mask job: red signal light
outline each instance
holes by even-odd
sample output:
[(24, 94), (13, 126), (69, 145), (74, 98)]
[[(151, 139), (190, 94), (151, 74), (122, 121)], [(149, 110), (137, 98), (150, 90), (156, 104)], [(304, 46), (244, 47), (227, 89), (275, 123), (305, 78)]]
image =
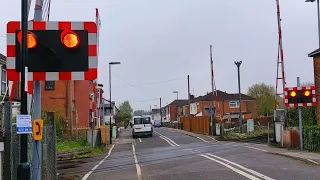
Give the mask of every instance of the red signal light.
[[(37, 39), (35, 35), (31, 32), (28, 31), (27, 36), (27, 48), (31, 49), (32, 48), (36, 47), (38, 43), (37, 44)], [(19, 43), (22, 44), (22, 31), (20, 31), (17, 36), (18, 40)]]
[(290, 95), (291, 97), (295, 97), (297, 95), (295, 91), (291, 91)]
[(312, 93), (308, 90), (304, 92), (305, 97), (306, 96), (310, 96), (311, 94)]
[(75, 33), (72, 31), (63, 31), (61, 34), (60, 39), (61, 37), (61, 41), (64, 46), (68, 48), (75, 48), (79, 46), (80, 42), (80, 40), (76, 33)]

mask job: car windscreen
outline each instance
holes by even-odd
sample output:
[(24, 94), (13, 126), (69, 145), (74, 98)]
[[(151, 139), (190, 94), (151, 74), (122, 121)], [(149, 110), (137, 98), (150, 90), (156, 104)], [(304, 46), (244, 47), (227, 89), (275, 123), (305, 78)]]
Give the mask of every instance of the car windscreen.
[(135, 125), (140, 124), (150, 124), (151, 123), (150, 118), (146, 117), (147, 118), (134, 118), (134, 123)]

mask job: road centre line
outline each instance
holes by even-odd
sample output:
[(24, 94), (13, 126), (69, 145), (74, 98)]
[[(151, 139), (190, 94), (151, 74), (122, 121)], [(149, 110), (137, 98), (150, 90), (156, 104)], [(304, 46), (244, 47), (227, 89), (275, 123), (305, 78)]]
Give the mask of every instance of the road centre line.
[(218, 163), (226, 167), (239, 174), (246, 177), (251, 180), (262, 180), (258, 178), (243, 171), (233, 167), (221, 161), (215, 159), (206, 155), (202, 154), (199, 156), (201, 156), (208, 159)]
[(132, 143), (132, 148), (134, 160), (136, 168), (137, 174), (137, 178), (138, 180), (142, 180), (142, 176), (140, 164), (139, 166), (136, 154), (135, 147)]
[(156, 134), (160, 135), (160, 138), (169, 140), (166, 142), (170, 141), (172, 145), (173, 144), (176, 146), (181, 146), (179, 145), (171, 139), (155, 131), (154, 131)]
[(231, 161), (215, 155), (208, 153), (207, 154), (207, 155), (215, 158), (226, 162), (226, 163), (231, 164), (235, 166), (252, 174), (266, 180), (276, 180), (274, 179), (269, 177), (253, 170), (245, 167), (241, 165)]
[(162, 137), (170, 141), (170, 142), (176, 146), (181, 146), (179, 145), (171, 139), (167, 137), (162, 135)]
[(168, 140), (162, 136), (160, 136), (160, 138), (166, 141), (167, 141), (167, 142), (170, 146), (175, 147), (175, 145), (173, 144)]
[(95, 166), (80, 180), (85, 180), (92, 174), (94, 170), (98, 168), (99, 166), (100, 165), (110, 156), (113, 149), (115, 145), (112, 145), (112, 146), (109, 150), (107, 155)]

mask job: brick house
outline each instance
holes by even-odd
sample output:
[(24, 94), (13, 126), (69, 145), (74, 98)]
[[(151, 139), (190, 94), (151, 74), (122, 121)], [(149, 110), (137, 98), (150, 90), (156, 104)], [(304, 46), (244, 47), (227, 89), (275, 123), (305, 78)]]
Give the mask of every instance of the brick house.
[(317, 112), (316, 110), (317, 118), (316, 116), (317, 121), (317, 125), (320, 125), (320, 49), (318, 49), (308, 54), (308, 56), (313, 58), (314, 72), (314, 82), (316, 89), (316, 94)]
[(185, 110), (184, 112), (186, 112), (187, 111), (185, 107), (183, 106), (188, 105), (188, 100), (184, 99), (179, 99), (181, 100), (175, 100), (169, 104), (162, 108), (166, 109), (165, 110), (165, 122), (168, 121), (174, 121), (178, 120), (177, 117), (181, 116), (182, 112), (183, 114), (183, 109)]
[[(217, 90), (217, 95), (213, 96), (216, 102), (216, 116), (219, 117), (226, 117), (226, 115), (235, 114), (239, 114), (239, 94), (237, 93), (233, 94), (224, 92)], [(212, 104), (212, 93), (207, 93), (206, 95), (197, 97), (195, 98), (191, 97), (190, 100), (190, 108), (188, 108), (189, 106), (187, 101), (181, 108), (180, 106), (180, 111), (179, 111), (182, 116), (187, 116), (190, 112), (191, 116), (209, 116), (210, 114), (210, 108)], [(245, 117), (245, 119), (252, 118), (257, 116), (257, 107), (255, 99), (244, 94), (241, 94), (242, 99), (241, 102), (241, 111), (242, 113)], [(189, 109), (188, 113), (188, 110), (185, 109)]]
[[(42, 111), (54, 111), (65, 120), (66, 126), (70, 128), (72, 127), (85, 128), (89, 127), (91, 121), (93, 117), (97, 117), (100, 114), (95, 114), (97, 106), (95, 105), (99, 98), (91, 99), (94, 97), (102, 97), (96, 95), (100, 92), (102, 96), (103, 91), (98, 91), (96, 88), (97, 84), (92, 81), (47, 81), (42, 83)], [(72, 119), (72, 121), (69, 120)]]

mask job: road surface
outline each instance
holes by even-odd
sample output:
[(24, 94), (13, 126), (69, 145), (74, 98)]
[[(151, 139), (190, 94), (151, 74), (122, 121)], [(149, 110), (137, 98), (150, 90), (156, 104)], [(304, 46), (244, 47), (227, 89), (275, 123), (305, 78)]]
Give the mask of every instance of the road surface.
[(110, 152), (103, 160), (97, 162), (91, 171), (86, 174), (83, 180), (176, 180), (274, 180), (320, 180), (319, 167), (314, 166), (295, 160), (280, 156), (270, 154), (256, 147), (245, 144), (229, 142), (218, 142), (208, 138), (204, 139), (189, 136), (178, 132), (174, 132), (166, 128), (155, 128), (153, 137), (132, 139), (131, 138), (129, 129), (123, 131), (120, 140), (115, 145)]

